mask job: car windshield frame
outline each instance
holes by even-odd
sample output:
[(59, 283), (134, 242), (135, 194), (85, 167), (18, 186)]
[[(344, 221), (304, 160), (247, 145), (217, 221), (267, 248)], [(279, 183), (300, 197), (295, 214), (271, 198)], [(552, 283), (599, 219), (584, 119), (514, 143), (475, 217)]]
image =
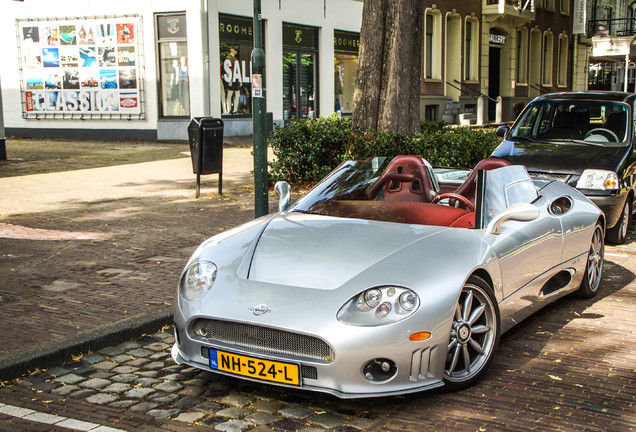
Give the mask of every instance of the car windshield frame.
[(609, 147), (624, 147), (629, 145), (632, 125), (632, 110), (629, 104), (619, 101), (595, 99), (542, 99), (533, 101), (523, 112), (511, 129), (507, 138), (513, 140), (550, 143), (563, 143)]

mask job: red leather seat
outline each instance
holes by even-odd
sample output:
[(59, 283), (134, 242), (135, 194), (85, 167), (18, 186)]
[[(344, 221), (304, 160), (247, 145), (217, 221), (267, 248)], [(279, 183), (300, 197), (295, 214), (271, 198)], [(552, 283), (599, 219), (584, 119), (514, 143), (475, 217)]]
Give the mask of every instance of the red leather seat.
[(428, 170), (424, 162), (420, 157), (412, 155), (402, 155), (394, 158), (389, 164), (384, 172), (377, 181), (367, 189), (367, 196), (374, 197), (381, 189), (383, 192), (384, 201), (422, 202), (430, 203), (436, 195)]
[(475, 205), (476, 185), (478, 170), (490, 170), (512, 165), (507, 160), (496, 158), (488, 158), (480, 161), (471, 172), (465, 182), (456, 189), (454, 193), (461, 195), (465, 197), (472, 202), (473, 206)]

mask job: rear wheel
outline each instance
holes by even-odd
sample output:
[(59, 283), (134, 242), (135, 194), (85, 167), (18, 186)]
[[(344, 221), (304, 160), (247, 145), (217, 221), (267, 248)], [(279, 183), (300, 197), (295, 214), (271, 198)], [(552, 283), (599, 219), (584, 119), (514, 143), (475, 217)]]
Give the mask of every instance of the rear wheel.
[(632, 198), (628, 197), (623, 208), (620, 218), (616, 225), (612, 228), (607, 231), (607, 241), (614, 244), (624, 244), (626, 240), (627, 234), (628, 229), (631, 222), (632, 211), (631, 204), (631, 199)]
[(590, 298), (594, 297), (600, 286), (604, 261), (604, 249), (603, 228), (601, 224), (597, 222), (592, 238), (588, 255), (587, 263), (584, 277), (580, 287), (576, 293), (581, 297), (586, 298)]
[(500, 328), (499, 321), (499, 311), (490, 286), (482, 278), (472, 275), (462, 289), (455, 310), (450, 336), (444, 372), (445, 389), (453, 391), (468, 387), (475, 383), (490, 363), (498, 345)]

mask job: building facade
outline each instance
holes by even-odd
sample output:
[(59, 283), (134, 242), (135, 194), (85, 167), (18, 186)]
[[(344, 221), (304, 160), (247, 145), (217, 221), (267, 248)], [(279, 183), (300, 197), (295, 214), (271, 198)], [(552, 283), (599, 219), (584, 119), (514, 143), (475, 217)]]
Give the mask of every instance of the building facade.
[[(178, 3), (162, 0), (147, 2), (72, 0), (61, 4), (44, 0), (7, 1), (0, 30), (5, 40), (17, 40), (16, 47), (8, 43), (0, 70), (7, 136), (114, 139), (187, 140), (187, 125), (192, 117), (210, 116), (224, 119), (225, 135), (244, 135), (252, 133), (251, 107), (252, 95), (251, 53), (253, 48), (253, 0), (184, 0)], [(543, 93), (587, 89), (588, 75), (605, 80), (620, 75), (619, 67), (597, 66), (601, 73), (587, 74), (592, 60), (597, 52), (586, 33), (590, 4), (584, 0), (448, 0), (443, 2), (424, 1), (420, 113), (422, 120), (442, 120), (457, 124), (479, 124), (514, 120), (516, 107)], [(269, 112), (277, 124), (336, 113), (348, 115), (352, 112), (363, 1), (359, 0), (262, 0), (266, 68), (263, 86)], [(602, 29), (606, 15), (594, 21), (596, 29)], [(597, 4), (620, 0), (596, 0), (595, 9), (606, 11)]]

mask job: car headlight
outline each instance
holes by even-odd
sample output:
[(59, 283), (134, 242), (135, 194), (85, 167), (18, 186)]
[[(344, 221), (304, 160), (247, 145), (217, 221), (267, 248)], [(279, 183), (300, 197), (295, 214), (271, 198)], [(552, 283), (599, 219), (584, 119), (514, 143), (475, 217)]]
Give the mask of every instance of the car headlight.
[(419, 296), (412, 290), (404, 287), (392, 286), (373, 287), (353, 297), (342, 306), (337, 315), (338, 320), (346, 324), (361, 326), (378, 326), (393, 323), (406, 318), (414, 313), (418, 308), (420, 303)]
[(187, 300), (190, 301), (200, 297), (208, 291), (210, 290), (216, 278), (217, 272), (217, 267), (214, 263), (206, 261), (199, 261), (189, 265), (184, 272), (180, 282), (180, 292), (182, 297)]
[(605, 190), (618, 189), (619, 187), (618, 177), (616, 173), (612, 171), (591, 169), (585, 169), (576, 185), (577, 188), (599, 190)]

